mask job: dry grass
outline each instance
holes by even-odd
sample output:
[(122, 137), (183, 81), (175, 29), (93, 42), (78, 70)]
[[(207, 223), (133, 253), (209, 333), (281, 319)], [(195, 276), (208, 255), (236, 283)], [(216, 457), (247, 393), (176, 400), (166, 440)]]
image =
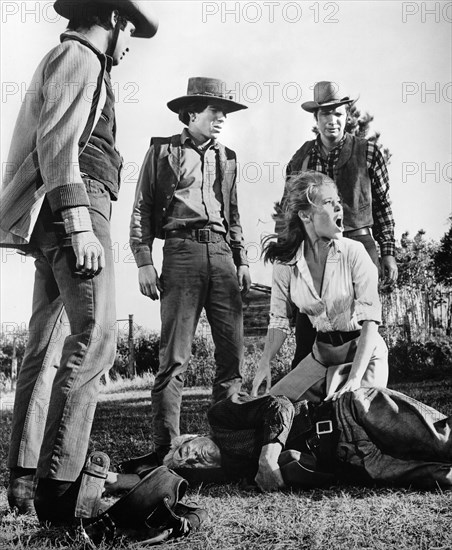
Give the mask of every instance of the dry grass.
[[(195, 501), (209, 511), (209, 517), (201, 529), (182, 541), (165, 543), (159, 547), (188, 550), (348, 550), (357, 549), (380, 550), (452, 550), (452, 492), (424, 492), (385, 488), (366, 488), (341, 484), (326, 490), (303, 491), (264, 495), (243, 490), (239, 486), (231, 484), (222, 486), (197, 486), (190, 489), (186, 500)], [(150, 450), (152, 419), (150, 407), (150, 380), (137, 381), (126, 389), (120, 384), (110, 387), (101, 397), (92, 434), (92, 447), (106, 452), (110, 455), (113, 465), (124, 459)], [(6, 491), (3, 487), (0, 493), (0, 513), (1, 517), (0, 550), (25, 549), (65, 548), (76, 550), (84, 548), (80, 541), (60, 530), (41, 529), (35, 519), (18, 517), (7, 510)], [(448, 380), (418, 384), (397, 385), (397, 388), (436, 407), (446, 414), (452, 414), (452, 382)], [(182, 415), (182, 430), (188, 432), (207, 431), (205, 412), (209, 405), (209, 394), (206, 390), (187, 391), (184, 397)], [(11, 417), (8, 407), (2, 409), (1, 439), (2, 479), (6, 487), (6, 473), (5, 464)], [(125, 539), (116, 541), (114, 549), (141, 548), (140, 544)]]

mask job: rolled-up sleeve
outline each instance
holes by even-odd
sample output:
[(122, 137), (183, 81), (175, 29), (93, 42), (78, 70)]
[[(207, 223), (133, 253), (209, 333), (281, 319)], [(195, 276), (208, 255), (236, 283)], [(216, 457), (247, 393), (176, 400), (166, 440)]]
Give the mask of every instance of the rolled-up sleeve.
[(273, 267), (272, 289), (271, 294), (270, 316), (269, 329), (279, 329), (287, 334), (291, 334), (290, 322), (293, 310), (293, 306), (290, 297), (290, 282), (293, 267), (287, 264), (275, 263)]
[(378, 270), (368, 254), (363, 247), (354, 247), (350, 249), (351, 259), (352, 278), (355, 298), (354, 307), (357, 322), (361, 324), (365, 321), (374, 321), (379, 324), (381, 323), (381, 304), (378, 292)]

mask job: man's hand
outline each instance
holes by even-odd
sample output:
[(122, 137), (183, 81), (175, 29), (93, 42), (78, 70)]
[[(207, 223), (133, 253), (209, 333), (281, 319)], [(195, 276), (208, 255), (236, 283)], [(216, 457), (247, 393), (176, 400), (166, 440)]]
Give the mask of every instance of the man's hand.
[(100, 273), (105, 266), (105, 255), (103, 247), (95, 235), (92, 231), (84, 231), (71, 234), (71, 243), (76, 259), (76, 273), (88, 278), (93, 277)]
[(261, 453), (259, 459), (259, 466), (255, 481), (259, 488), (264, 492), (269, 492), (281, 489), (285, 486), (278, 463), (278, 459), (282, 449), (281, 444), (278, 442), (268, 444), (262, 447)]
[(251, 396), (255, 397), (258, 395), (258, 391), (262, 383), (264, 382), (264, 392), (268, 393), (271, 387), (271, 370), (270, 363), (263, 358), (259, 362), (258, 366), (252, 385)]
[(146, 296), (156, 301), (159, 297), (159, 293), (162, 291), (162, 287), (159, 278), (155, 269), (153, 265), (146, 265), (139, 268), (139, 285), (141, 293)]
[(248, 266), (242, 265), (237, 268), (237, 277), (240, 290), (241, 290), (242, 294), (246, 294), (249, 290), (251, 286), (251, 280)]
[(381, 257), (381, 274), (383, 281), (383, 285), (388, 287), (392, 287), (396, 283), (398, 275), (398, 270), (396, 262), (394, 256), (386, 255)]

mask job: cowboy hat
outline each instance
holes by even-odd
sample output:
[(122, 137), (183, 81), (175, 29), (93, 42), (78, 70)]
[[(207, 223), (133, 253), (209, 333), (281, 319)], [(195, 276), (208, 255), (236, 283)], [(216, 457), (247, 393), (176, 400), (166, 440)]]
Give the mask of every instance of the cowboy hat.
[(317, 470), (317, 464), (315, 458), (311, 455), (290, 449), (281, 453), (278, 462), (284, 482), (288, 487), (306, 489), (310, 489), (329, 486), (333, 484), (334, 480), (334, 475), (329, 472), (325, 472)]
[(314, 89), (314, 101), (309, 101), (302, 104), (301, 107), (306, 111), (312, 113), (316, 111), (320, 108), (333, 107), (337, 107), (346, 104), (352, 104), (357, 100), (350, 99), (348, 96), (340, 97), (338, 84), (328, 81), (320, 81), (315, 84)]
[(188, 80), (187, 94), (172, 100), (167, 103), (168, 108), (177, 114), (183, 108), (191, 104), (198, 99), (206, 99), (215, 104), (221, 105), (225, 113), (230, 113), (247, 108), (246, 106), (232, 100), (233, 96), (226, 93), (226, 83), (218, 79), (202, 77), (193, 77)]
[(149, 9), (150, 1), (140, 0), (56, 0), (54, 3), (54, 8), (57, 13), (63, 17), (70, 20), (75, 15), (88, 6), (97, 4), (107, 6), (118, 10), (126, 17), (132, 21), (136, 29), (133, 36), (139, 38), (151, 38), (157, 32), (158, 26), (158, 20), (154, 13)]

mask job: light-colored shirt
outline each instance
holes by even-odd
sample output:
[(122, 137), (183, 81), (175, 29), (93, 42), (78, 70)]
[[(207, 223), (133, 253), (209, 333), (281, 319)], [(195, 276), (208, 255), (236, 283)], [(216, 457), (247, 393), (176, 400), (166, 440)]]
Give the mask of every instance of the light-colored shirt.
[(378, 293), (378, 271), (365, 249), (362, 243), (341, 237), (330, 242), (324, 273), (321, 295), (317, 294), (304, 254), (304, 242), (291, 263), (274, 263), (269, 328), (276, 328), (290, 334), (290, 321), (294, 304), (303, 313), (307, 314), (317, 332), (348, 331), (360, 330), (362, 322), (367, 320), (381, 323), (381, 305)]
[(192, 140), (189, 131), (185, 128), (181, 135), (180, 180), (167, 214), (163, 229), (166, 231), (184, 228), (188, 229), (204, 227), (208, 227), (222, 233), (226, 233), (222, 215), (222, 204), (221, 187), (218, 175), (218, 145), (213, 140), (203, 149), (197, 147)]

